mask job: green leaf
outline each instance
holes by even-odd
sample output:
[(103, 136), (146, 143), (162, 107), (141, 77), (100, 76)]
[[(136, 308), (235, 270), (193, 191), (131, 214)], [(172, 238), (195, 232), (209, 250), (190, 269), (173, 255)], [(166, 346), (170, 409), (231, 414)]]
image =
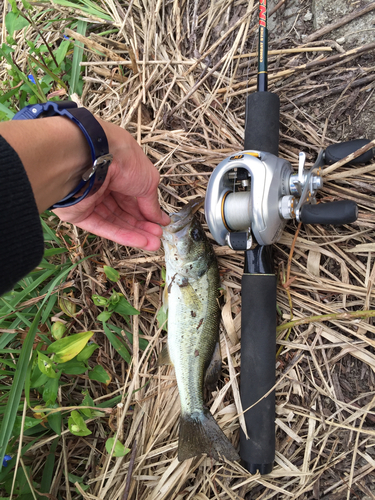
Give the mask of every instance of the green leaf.
[[(14, 88), (4, 93), (0, 96), (0, 103), (4, 104), (7, 106), (9, 106), (9, 100), (16, 94), (17, 94), (19, 89), (18, 88)], [(14, 112), (13, 115), (14, 117)], [(8, 110), (8, 107), (7, 108)]]
[(33, 67), (31, 63), (31, 60), (34, 59), (30, 54), (29, 56), (28, 54), (27, 59), (29, 70), (33, 77), (34, 81), (35, 84), (38, 89), (39, 94), (44, 96), (46, 98), (43, 100), (47, 101), (47, 99), (45, 96), (46, 93), (44, 91), (39, 81), (38, 76)]
[(5, 16), (5, 22), (6, 28), (10, 36), (14, 36), (13, 35), (14, 32), (20, 30), (29, 25), (29, 23), (25, 18), (21, 16), (18, 13), (10, 12)]
[(114, 290), (109, 300), (109, 302), (112, 307), (111, 311), (112, 309), (113, 311), (113, 307), (120, 301), (120, 298), (122, 294), (120, 294), (115, 291)]
[(60, 376), (56, 372), (53, 366), (53, 363), (50, 358), (49, 358), (40, 352), (38, 352), (38, 367), (41, 372), (42, 373), (46, 375), (50, 378), (57, 378)]
[(0, 103), (0, 111), (4, 113), (9, 120), (11, 120), (13, 117), (15, 113), (6, 107), (4, 104)]
[(157, 317), (158, 327), (159, 329), (163, 327), (163, 330), (167, 331), (167, 327), (168, 311), (164, 310), (164, 307), (160, 307), (159, 312), (158, 310)]
[(98, 348), (99, 348), (99, 345), (95, 343), (89, 343), (89, 344), (85, 346), (83, 350), (77, 355), (77, 361), (87, 361), (92, 355), (94, 351)]
[[(59, 436), (61, 435), (62, 420), (62, 416), (61, 411), (60, 411), (53, 413), (49, 413), (47, 416), (47, 420), (49, 425), (54, 432)], [(50, 405), (50, 408), (56, 408), (60, 407), (56, 404), (52, 405)]]
[(86, 436), (91, 434), (91, 432), (87, 427), (82, 417), (78, 411), (74, 410), (71, 413), (71, 415), (68, 420), (68, 426), (71, 433), (78, 436)]
[[(78, 93), (78, 88), (79, 80), (81, 69), (80, 65), (83, 60), (83, 50), (84, 46), (82, 42), (74, 41), (74, 46), (71, 75), (69, 84), (70, 88), (69, 94)], [(85, 21), (79, 20), (77, 24), (77, 33), (85, 36), (87, 28), (87, 22)]]
[[(126, 330), (120, 328), (112, 324), (107, 325), (116, 333), (122, 338), (122, 332), (124, 332), (126, 336), (129, 340), (130, 344), (133, 344), (133, 334), (130, 332)], [(139, 339), (139, 348), (143, 351), (146, 349), (149, 343), (148, 341), (140, 336)], [(142, 334), (141, 330), (140, 332), (139, 331), (140, 335)]]
[(92, 295), (92, 299), (94, 303), (96, 306), (105, 307), (108, 305), (109, 301), (109, 299), (99, 295)]
[[(51, 404), (55, 403), (57, 397), (59, 385), (59, 378), (49, 378), (48, 380), (43, 387), (43, 399), (46, 403)], [(60, 370), (59, 375), (60, 377), (61, 372)]]
[(84, 479), (81, 477), (75, 475), (71, 473), (68, 473), (68, 480), (74, 484), (74, 483), (78, 482), (79, 484), (83, 483)]
[(45, 308), (41, 319), (41, 323), (46, 323), (49, 318), (51, 314), (52, 309), (53, 309), (56, 303), (58, 298), (57, 294), (55, 294), (50, 297)]
[(55, 456), (56, 450), (59, 440), (57, 437), (52, 443), (48, 454), (44, 464), (42, 478), (39, 490), (42, 493), (49, 493), (52, 483), (54, 476), (54, 472)]
[(29, 386), (30, 389), (37, 388), (43, 385), (48, 381), (49, 377), (40, 371), (40, 370), (37, 364), (33, 369), (31, 375), (30, 379)]
[[(33, 495), (26, 477), (25, 472), (26, 473), (29, 478), (31, 474), (30, 467), (25, 467), (25, 471), (20, 466), (17, 471), (15, 485), (15, 489), (14, 493), (16, 494), (18, 498), (26, 500), (31, 500), (33, 497)], [(5, 483), (4, 488), (9, 495), (12, 489), (13, 478), (9, 478)]]
[(67, 0), (54, 0), (54, 3), (76, 10), (78, 8), (84, 12), (101, 19), (113, 22), (112, 18), (96, 3), (92, 2), (88, 0), (80, 1), (75, 1), (75, 2)]
[[(25, 431), (40, 424), (42, 420), (31, 417), (26, 416), (25, 419), (23, 429)], [(21, 431), (22, 422), (22, 418), (21, 416), (17, 416), (15, 420), (14, 426), (13, 429), (13, 435), (15, 436), (19, 436)]]
[(61, 63), (65, 58), (70, 46), (71, 42), (68, 40), (63, 40), (57, 50), (54, 54), (58, 65), (62, 64)]
[(50, 257), (58, 254), (67, 253), (67, 249), (65, 248), (51, 248), (49, 249), (45, 249), (44, 254), (44, 258)]
[(85, 373), (87, 371), (87, 367), (83, 362), (76, 360), (78, 359), (74, 359), (72, 360), (58, 365), (58, 369), (62, 371), (62, 373), (70, 375), (77, 375)]
[(18, 14), (19, 14), (19, 9), (18, 11), (16, 0), (9, 0), (9, 4), (10, 4), (12, 8), (12, 12)]
[(109, 320), (112, 314), (112, 312), (110, 311), (103, 311), (97, 316), (97, 320), (103, 322), (105, 322)]
[(47, 353), (55, 353), (54, 361), (58, 363), (63, 363), (70, 360), (82, 351), (85, 346), (91, 337), (92, 337), (95, 332), (89, 331), (87, 332), (83, 332), (66, 337), (55, 342), (50, 345), (47, 349)]
[[(85, 396), (80, 406), (90, 406), (94, 407), (95, 405), (94, 401), (93, 400), (89, 395), (88, 391), (84, 391), (83, 393)], [(93, 412), (90, 408), (83, 408), (79, 410), (85, 415), (85, 416), (89, 418), (92, 416)]]
[(113, 310), (117, 313), (124, 317), (126, 316), (133, 315), (138, 315), (141, 313), (133, 307), (125, 298), (122, 294), (119, 294), (120, 298), (119, 300), (116, 304)]
[(109, 279), (111, 281), (116, 282), (119, 280), (120, 276), (119, 272), (113, 268), (105, 265), (103, 268), (105, 274), (108, 280)]
[(62, 242), (58, 237), (54, 231), (49, 227), (43, 219), (44, 218), (39, 219), (41, 220), (44, 236), (45, 241), (53, 241), (57, 243), (57, 244), (61, 246)]
[(68, 297), (65, 295), (59, 299), (59, 305), (61, 309), (66, 315), (70, 317), (74, 317), (76, 313), (76, 304), (70, 301)]
[(115, 446), (114, 444), (115, 438), (111, 437), (113, 438), (108, 438), (105, 445), (107, 453), (110, 454), (114, 445), (113, 456), (116, 457), (121, 457), (127, 455), (130, 451), (130, 449), (125, 447), (121, 442), (117, 440), (115, 444)]
[(93, 400), (90, 396), (88, 392), (89, 391), (83, 391), (84, 396), (85, 396), (82, 402), (79, 406), (79, 410), (82, 414), (88, 418), (94, 417), (96, 416), (101, 417), (106, 415), (101, 411), (99, 407), (98, 406), (98, 410), (96, 410), (89, 408), (82, 408), (85, 406), (96, 407), (96, 406)]
[(105, 369), (100, 365), (96, 365), (93, 370), (90, 371), (88, 375), (90, 379), (90, 380), (94, 380), (103, 383), (107, 386), (111, 381), (111, 377)]
[(39, 309), (36, 315), (29, 331), (23, 343), (15, 374), (14, 374), (12, 386), (8, 396), (8, 400), (2, 420), (0, 430), (0, 470), (1, 470), (4, 456), (6, 453), (6, 447), (12, 434), (13, 428), (17, 413), (18, 407), (23, 389), (31, 353), (33, 348), (34, 340), (41, 315), (42, 309)]
[(128, 350), (125, 345), (124, 341), (121, 339), (110, 330), (109, 325), (103, 322), (103, 326), (104, 332), (106, 336), (112, 345), (115, 349), (125, 361), (129, 364), (131, 363), (131, 356)]
[(56, 340), (60, 340), (63, 336), (67, 329), (67, 328), (64, 323), (60, 322), (62, 321), (57, 321), (55, 322), (54, 322), (51, 329), (51, 333), (54, 339)]
[[(13, 292), (12, 297), (6, 304), (6, 306), (0, 309), (0, 315), (6, 314), (9, 312), (13, 312), (14, 308), (21, 302), (30, 294), (42, 283), (48, 279), (48, 278), (54, 274), (54, 271), (48, 270), (42, 274), (29, 285), (25, 287), (22, 291), (17, 292)], [(34, 327), (37, 328), (37, 325)]]
[(160, 286), (165, 286), (166, 276), (166, 268), (164, 267), (162, 267), (161, 272), (161, 277), (164, 282), (165, 283)]
[[(30, 55), (28, 56), (30, 60), (46, 73), (50, 76), (50, 78), (67, 90), (67, 85), (52, 71), (46, 66), (37, 59)], [(37, 79), (34, 80), (37, 82)]]

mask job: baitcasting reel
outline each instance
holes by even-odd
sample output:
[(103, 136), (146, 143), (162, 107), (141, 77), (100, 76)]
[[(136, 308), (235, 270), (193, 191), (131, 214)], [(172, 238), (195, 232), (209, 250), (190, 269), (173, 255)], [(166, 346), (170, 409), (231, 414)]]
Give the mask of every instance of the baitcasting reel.
[(254, 238), (259, 245), (270, 245), (278, 241), (287, 220), (295, 218), (298, 222), (328, 224), (341, 224), (353, 222), (357, 219), (357, 205), (349, 200), (320, 204), (316, 204), (316, 192), (323, 187), (321, 168), (324, 163), (324, 152), (320, 153), (316, 162), (310, 170), (305, 169), (306, 156), (304, 152), (299, 153), (298, 173), (294, 173), (289, 162), (270, 153), (249, 150), (237, 153), (227, 158), (217, 166), (210, 179), (206, 193), (205, 212), (210, 232), (218, 243), (236, 250), (247, 250), (252, 246)]

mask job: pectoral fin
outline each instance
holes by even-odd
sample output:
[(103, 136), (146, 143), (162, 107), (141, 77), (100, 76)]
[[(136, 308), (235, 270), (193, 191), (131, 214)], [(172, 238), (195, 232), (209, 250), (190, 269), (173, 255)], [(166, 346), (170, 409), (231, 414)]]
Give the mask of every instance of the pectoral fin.
[(220, 342), (216, 342), (215, 349), (211, 361), (206, 371), (205, 378), (205, 384), (209, 391), (213, 392), (216, 388), (217, 382), (220, 376), (222, 364), (222, 360), (220, 346)]
[(180, 285), (180, 290), (183, 297), (184, 304), (194, 312), (198, 315), (200, 315), (202, 310), (202, 299), (198, 296), (197, 292), (187, 279)]
[(173, 365), (172, 360), (171, 362), (168, 346), (168, 344), (166, 344), (159, 355), (157, 364), (159, 365), (157, 366), (168, 365)]
[(165, 284), (162, 296), (163, 308), (164, 312), (167, 312), (168, 308), (168, 288), (166, 284)]

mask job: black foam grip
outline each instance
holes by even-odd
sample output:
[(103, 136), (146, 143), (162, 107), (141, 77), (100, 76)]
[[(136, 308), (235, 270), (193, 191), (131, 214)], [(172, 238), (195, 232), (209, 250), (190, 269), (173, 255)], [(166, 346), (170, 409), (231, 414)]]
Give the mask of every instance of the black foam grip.
[[(324, 159), (326, 164), (330, 165), (342, 159), (366, 145), (372, 141), (365, 139), (358, 139), (328, 146), (325, 151)], [(371, 149), (361, 155), (350, 162), (351, 164), (366, 163), (370, 161), (374, 156), (374, 151), (375, 150)]]
[(279, 133), (280, 101), (276, 94), (268, 92), (257, 92), (248, 96), (246, 100), (246, 118), (245, 129), (244, 150), (258, 150), (278, 155), (279, 141)]
[(358, 208), (356, 202), (349, 200), (343, 200), (334, 202), (317, 204), (317, 205), (306, 204), (301, 207), (301, 221), (306, 224), (316, 224), (329, 225), (327, 224), (340, 225), (355, 222), (358, 216)]
[[(245, 468), (254, 475), (258, 470), (261, 474), (266, 474), (272, 471), (275, 454), (275, 394), (273, 388), (275, 384), (276, 328), (276, 275), (262, 275), (244, 274), (242, 278), (241, 347), (241, 376), (240, 391), (247, 431), (250, 439), (247, 440), (241, 429), (240, 436), (240, 455)], [(250, 410), (246, 409), (255, 404)], [(263, 397), (270, 391), (269, 395)]]

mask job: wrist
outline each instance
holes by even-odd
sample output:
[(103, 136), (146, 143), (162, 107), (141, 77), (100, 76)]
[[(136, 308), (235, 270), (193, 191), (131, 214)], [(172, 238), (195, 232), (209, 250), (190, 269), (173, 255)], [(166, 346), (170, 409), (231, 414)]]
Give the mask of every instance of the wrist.
[(12, 121), (0, 123), (0, 133), (14, 149), (20, 158), (28, 176), (38, 208), (40, 213), (65, 196), (78, 184), (83, 172), (87, 169), (90, 164), (91, 159), (88, 145), (83, 134), (76, 125), (63, 117), (41, 118), (37, 123), (32, 120)]
[[(78, 108), (74, 102), (67, 100), (54, 102), (50, 101), (45, 103), (32, 105), (27, 106), (16, 113), (12, 120), (21, 121), (33, 121), (40, 118), (63, 117), (67, 127), (69, 122), (81, 131), (86, 141), (86, 151), (88, 146), (91, 156), (91, 164), (84, 172), (78, 183), (67, 195), (60, 198), (52, 204), (52, 208), (62, 208), (71, 206), (76, 204), (88, 196), (92, 195), (100, 188), (104, 181), (110, 164), (113, 157), (109, 154), (107, 137), (102, 127), (96, 118), (85, 107)], [(58, 158), (52, 157), (53, 167), (58, 167), (59, 162)], [(65, 146), (74, 152), (74, 148), (71, 148), (71, 142), (67, 141)], [(53, 139), (53, 134), (47, 133), (47, 138)], [(55, 189), (49, 192), (54, 193)]]

